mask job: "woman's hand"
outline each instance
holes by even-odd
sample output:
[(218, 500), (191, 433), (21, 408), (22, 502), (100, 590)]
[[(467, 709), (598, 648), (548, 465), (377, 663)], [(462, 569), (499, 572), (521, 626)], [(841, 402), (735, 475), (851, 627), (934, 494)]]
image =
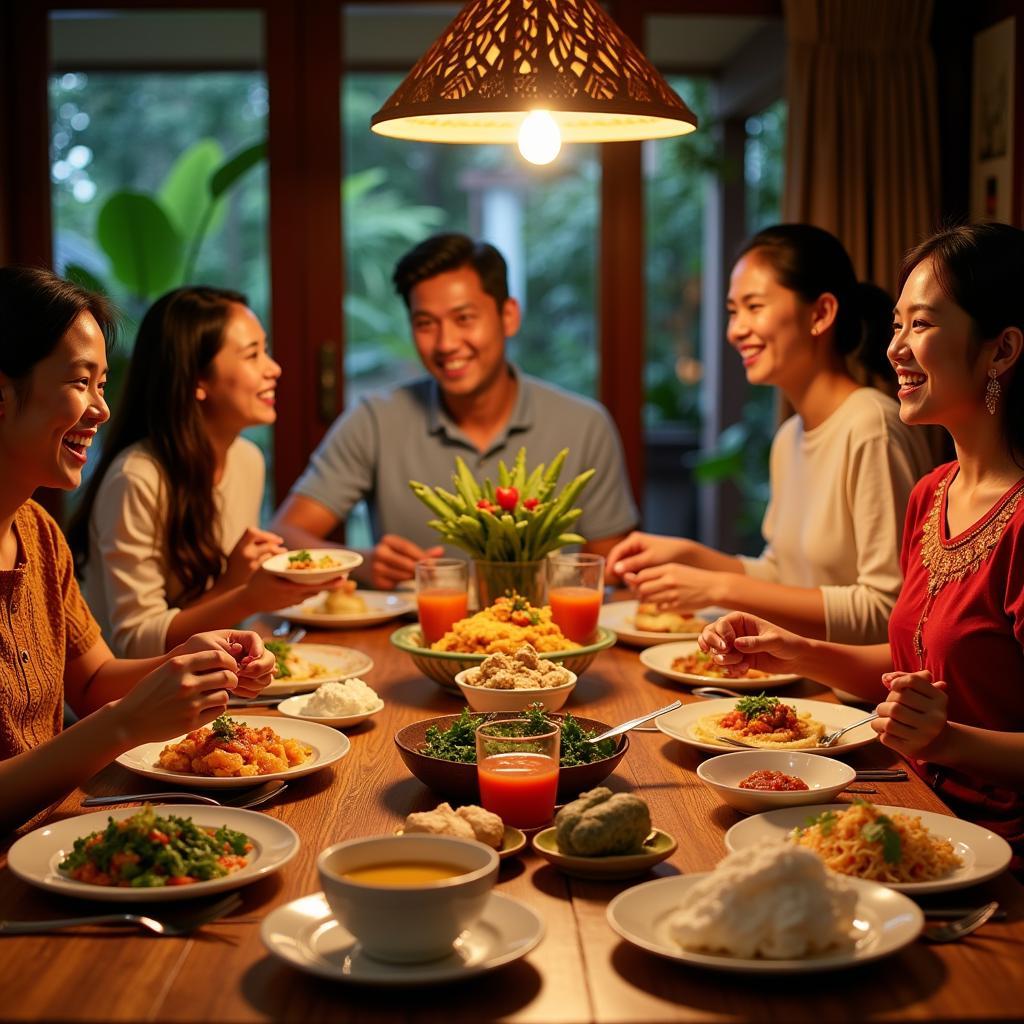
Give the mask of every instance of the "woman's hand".
[(606, 577), (609, 582), (614, 582), (630, 573), (636, 573), (643, 569), (682, 560), (688, 543), (682, 539), (634, 531), (612, 548), (606, 559)]
[(235, 689), (236, 695), (242, 697), (255, 697), (272, 681), (276, 660), (273, 654), (266, 650), (263, 640), (257, 633), (247, 630), (224, 629), (204, 632), (196, 634), (170, 652), (171, 659), (182, 656), (209, 651), (219, 651), (231, 659), (233, 670), (236, 676)]
[(878, 734), (882, 743), (900, 753), (921, 761), (933, 760), (940, 751), (948, 731), (946, 682), (933, 680), (931, 672), (924, 670), (915, 672), (889, 672), (882, 675), (882, 682), (889, 690), (889, 697), (875, 708), (880, 717), (870, 724)]
[(806, 638), (785, 630), (759, 617), (744, 612), (733, 612), (706, 626), (698, 638), (698, 646), (706, 653), (711, 654), (715, 663), (738, 675), (750, 668), (774, 674), (788, 674), (798, 670), (798, 661), (808, 652), (809, 644)]
[(227, 557), (226, 569), (218, 581), (226, 588), (231, 588), (245, 584), (269, 557), (286, 551), (282, 537), (274, 533), (249, 526)]
[(125, 750), (140, 743), (158, 741), (186, 733), (210, 722), (225, 711), (229, 695), (238, 689), (237, 663), (233, 656), (220, 647), (208, 647), (191, 653), (175, 653), (162, 665), (139, 681), (128, 694), (113, 703), (122, 731), (121, 741)]
[(341, 576), (314, 584), (302, 583), (280, 577), (266, 570), (261, 570), (254, 573), (241, 590), (241, 597), (248, 614), (273, 611), (299, 604), (325, 590), (354, 587), (345, 577)]
[(721, 602), (721, 573), (680, 564), (670, 563), (624, 574), (624, 581), (637, 595), (641, 601), (655, 603), (659, 609), (676, 608), (693, 611), (703, 606)]

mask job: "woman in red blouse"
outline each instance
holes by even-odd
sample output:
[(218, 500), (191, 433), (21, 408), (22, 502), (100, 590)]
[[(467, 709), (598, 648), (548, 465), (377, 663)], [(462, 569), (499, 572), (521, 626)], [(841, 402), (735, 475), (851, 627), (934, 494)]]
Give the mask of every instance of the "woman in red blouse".
[(1002, 834), (1014, 845), (1017, 867), (1024, 865), (1024, 548), (1024, 292), (1024, 231), (1004, 225), (986, 224), (949, 229), (936, 234), (910, 252), (903, 263), (889, 355), (900, 381), (901, 418), (909, 424), (940, 424), (953, 436), (957, 459), (922, 478), (910, 497), (901, 553), (905, 582), (889, 622), (889, 644), (855, 647), (805, 639), (748, 614), (732, 613), (706, 629), (699, 643), (723, 665), (802, 674), (880, 702), (874, 727), (884, 743), (910, 758), (956, 813)]

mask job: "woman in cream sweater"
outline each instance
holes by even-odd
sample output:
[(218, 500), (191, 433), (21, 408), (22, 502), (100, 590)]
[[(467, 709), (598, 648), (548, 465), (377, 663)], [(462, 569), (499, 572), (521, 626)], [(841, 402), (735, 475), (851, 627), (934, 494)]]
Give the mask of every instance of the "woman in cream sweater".
[(903, 519), (910, 490), (932, 464), (925, 442), (900, 421), (898, 403), (877, 389), (858, 385), (847, 366), (851, 354), (871, 369), (886, 350), (891, 320), (870, 322), (862, 313), (867, 286), (858, 285), (850, 259), (836, 237), (809, 225), (785, 224), (763, 230), (747, 242), (732, 271), (728, 299), (728, 340), (743, 361), (749, 383), (777, 386), (796, 411), (774, 436), (770, 460), (771, 494), (763, 525), (765, 548), (758, 559), (728, 555), (688, 539), (633, 533), (608, 554), (609, 571), (623, 578), (645, 602), (693, 609), (712, 604), (772, 616), (773, 620), (811, 636), (845, 642), (875, 643), (886, 636), (886, 625), (901, 584), (898, 556)]

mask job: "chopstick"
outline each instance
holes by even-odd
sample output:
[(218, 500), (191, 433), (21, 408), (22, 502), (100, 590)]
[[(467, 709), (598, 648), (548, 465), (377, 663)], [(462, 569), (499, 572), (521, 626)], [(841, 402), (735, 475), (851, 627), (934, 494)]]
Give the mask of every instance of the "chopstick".
[(902, 769), (870, 769), (856, 772), (855, 779), (858, 781), (908, 781), (908, 773)]

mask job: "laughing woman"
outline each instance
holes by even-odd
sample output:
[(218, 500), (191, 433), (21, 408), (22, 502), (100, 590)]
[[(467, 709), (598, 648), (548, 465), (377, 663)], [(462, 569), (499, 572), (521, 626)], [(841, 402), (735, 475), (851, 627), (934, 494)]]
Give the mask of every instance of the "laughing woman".
[(905, 581), (889, 623), (889, 644), (857, 648), (805, 639), (752, 616), (733, 613), (704, 632), (700, 645), (722, 664), (799, 673), (880, 702), (875, 727), (883, 743), (910, 757), (958, 815), (987, 826), (1012, 842), (1018, 868), (1024, 867), (1024, 585), (1024, 292), (1024, 231), (1004, 225), (988, 224), (944, 230), (915, 248), (904, 260), (889, 357), (900, 378), (901, 417), (909, 424), (940, 424), (952, 435), (957, 459), (922, 478), (910, 497), (901, 555)]
[[(255, 696), (270, 680), (274, 660), (255, 633), (225, 631), (194, 635), (167, 656), (146, 660), (116, 660), (107, 646), (75, 580), (70, 552), (56, 523), (30, 496), (40, 486), (70, 490), (78, 486), (92, 440), (109, 415), (103, 396), (106, 376), (106, 338), (113, 324), (106, 302), (42, 270), (0, 268), (0, 665), (0, 835), (21, 824), (135, 744), (166, 739), (212, 721), (225, 707), (229, 690)], [(83, 718), (62, 732), (64, 700)]]
[(166, 294), (151, 307), (140, 325), (121, 401), (96, 470), (68, 533), (85, 594), (114, 650), (123, 656), (150, 656), (169, 650), (199, 628), (234, 625), (249, 615), (292, 605), (320, 590), (282, 580), (258, 568), (267, 557), (284, 550), (279, 536), (257, 528), (264, 484), (264, 462), (258, 447), (240, 436), (242, 429), (275, 422), (275, 389), (281, 370), (266, 350), (266, 333), (240, 293), (209, 287), (185, 287)]
[(809, 635), (845, 642), (879, 642), (886, 637), (886, 624), (901, 583), (897, 556), (904, 513), (912, 486), (932, 464), (925, 441), (901, 424), (897, 402), (876, 388), (860, 386), (847, 365), (852, 356), (865, 376), (877, 375), (887, 341), (889, 301), (878, 318), (878, 288), (858, 283), (849, 256), (837, 238), (822, 229), (802, 224), (783, 224), (763, 230), (748, 241), (732, 270), (728, 299), (728, 341), (742, 359), (749, 383), (778, 387), (796, 411), (775, 434), (770, 455), (771, 494), (762, 529), (766, 545), (760, 558), (733, 557), (688, 539), (633, 533), (608, 554), (610, 573), (623, 577), (642, 601), (691, 609), (711, 604), (776, 616), (780, 622)]

